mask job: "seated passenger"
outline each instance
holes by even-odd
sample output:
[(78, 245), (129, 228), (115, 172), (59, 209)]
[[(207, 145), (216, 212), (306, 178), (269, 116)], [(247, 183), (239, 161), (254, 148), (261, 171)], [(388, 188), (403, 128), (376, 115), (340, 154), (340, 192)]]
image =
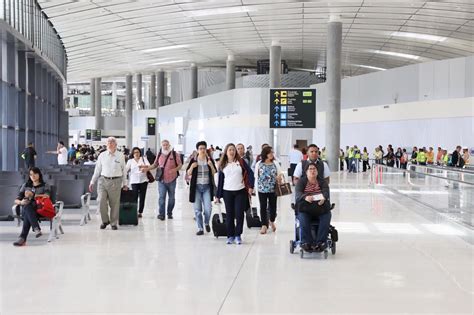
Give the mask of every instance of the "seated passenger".
[[(324, 251), (327, 247), (327, 239), (330, 227), (331, 213), (331, 206), (329, 202), (329, 188), (328, 184), (323, 178), (319, 177), (316, 163), (310, 162), (306, 168), (306, 176), (302, 177), (298, 182), (295, 189), (296, 193), (296, 206), (298, 218), (300, 223), (301, 235), (301, 249), (308, 251)], [(313, 240), (311, 229), (311, 221), (319, 220), (318, 230), (316, 236), (316, 240)]]
[(21, 214), (23, 218), (23, 224), (22, 231), (17, 241), (12, 244), (15, 246), (22, 246), (26, 244), (26, 241), (30, 228), (32, 228), (37, 238), (42, 235), (38, 220), (39, 217), (36, 211), (36, 206), (35, 197), (49, 197), (49, 190), (44, 181), (40, 169), (36, 167), (32, 167), (29, 171), (29, 179), (21, 188), (18, 196), (15, 201), (15, 203), (21, 210)]

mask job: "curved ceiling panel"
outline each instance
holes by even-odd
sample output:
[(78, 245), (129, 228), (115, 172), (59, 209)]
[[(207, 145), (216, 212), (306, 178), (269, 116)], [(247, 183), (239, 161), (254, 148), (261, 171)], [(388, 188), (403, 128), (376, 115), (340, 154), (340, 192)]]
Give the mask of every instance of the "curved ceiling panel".
[(66, 0), (38, 0), (40, 4), (62, 38), (69, 57), (68, 78), (73, 81), (137, 72), (149, 73), (161, 68), (166, 69), (185, 67), (192, 63), (203, 65), (224, 65), (228, 54), (234, 55), (238, 65), (255, 66), (258, 59), (268, 59), (271, 42), (278, 39), (282, 47), (282, 57), (292, 67), (313, 69), (325, 65), (327, 23), (330, 15), (339, 15), (343, 24), (343, 70), (346, 75), (356, 75), (415, 63), (470, 55), (474, 54), (474, 4), (470, 0), (425, 1), (350, 0), (342, 1), (258, 0), (174, 0), (92, 0), (88, 1)]

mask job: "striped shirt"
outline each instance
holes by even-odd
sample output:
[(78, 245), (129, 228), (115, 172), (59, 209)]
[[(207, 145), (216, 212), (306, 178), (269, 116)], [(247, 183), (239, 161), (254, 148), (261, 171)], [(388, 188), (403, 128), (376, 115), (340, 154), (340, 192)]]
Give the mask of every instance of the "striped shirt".
[(209, 167), (207, 163), (207, 160), (203, 160), (197, 159), (198, 166), (197, 175), (197, 184), (204, 185), (208, 185), (209, 183)]
[(315, 184), (311, 184), (308, 180), (308, 182), (304, 190), (304, 193), (314, 195), (322, 193), (318, 182), (316, 180)]

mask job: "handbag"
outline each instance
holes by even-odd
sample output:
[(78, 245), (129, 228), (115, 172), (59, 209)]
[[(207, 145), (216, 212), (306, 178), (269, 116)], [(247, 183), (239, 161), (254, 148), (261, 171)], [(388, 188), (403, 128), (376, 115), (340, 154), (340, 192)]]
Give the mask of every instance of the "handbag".
[[(147, 171), (146, 174), (148, 181), (150, 184), (154, 182), (155, 180), (155, 179), (151, 172), (149, 171)], [(145, 165), (145, 161), (143, 157), (142, 158), (142, 159)]]
[(292, 194), (291, 186), (290, 183), (284, 181), (280, 183), (277, 181), (275, 185), (275, 194), (279, 197)]
[(54, 206), (52, 203), (51, 199), (48, 197), (37, 197), (35, 198), (37, 210), (36, 208), (36, 210), (38, 214), (42, 217), (45, 217), (51, 219), (55, 217), (56, 213)]

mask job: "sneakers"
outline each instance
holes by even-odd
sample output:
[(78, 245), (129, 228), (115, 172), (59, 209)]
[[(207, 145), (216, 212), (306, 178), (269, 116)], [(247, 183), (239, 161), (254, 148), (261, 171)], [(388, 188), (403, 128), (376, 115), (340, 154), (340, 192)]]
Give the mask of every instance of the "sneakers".
[(106, 225), (109, 225), (108, 221), (107, 223), (103, 223), (100, 225), (100, 229), (104, 229), (108, 226)]
[(142, 213), (139, 213), (138, 216), (138, 218), (142, 218)]
[(18, 247), (26, 245), (26, 240), (22, 238), (20, 238), (15, 242), (14, 241), (13, 245)]
[(168, 216), (168, 219), (173, 219), (173, 218), (172, 214), (168, 214), (167, 218)]
[(204, 235), (204, 231), (202, 230), (200, 230), (195, 234), (199, 236)]
[(112, 230), (118, 230), (118, 227), (116, 225), (112, 225), (111, 229), (112, 227)]
[(207, 233), (211, 232), (211, 230), (210, 225), (206, 225), (205, 228)]
[(227, 240), (226, 244), (233, 244), (234, 240), (234, 237), (228, 237)]
[(236, 236), (235, 239), (235, 244), (240, 245), (242, 244), (242, 240), (240, 236)]
[(41, 229), (37, 228), (35, 228), (34, 231), (36, 238), (38, 238), (42, 236), (42, 234)]
[(163, 215), (158, 215), (157, 218), (158, 219), (162, 221), (166, 220), (165, 219), (165, 216)]

